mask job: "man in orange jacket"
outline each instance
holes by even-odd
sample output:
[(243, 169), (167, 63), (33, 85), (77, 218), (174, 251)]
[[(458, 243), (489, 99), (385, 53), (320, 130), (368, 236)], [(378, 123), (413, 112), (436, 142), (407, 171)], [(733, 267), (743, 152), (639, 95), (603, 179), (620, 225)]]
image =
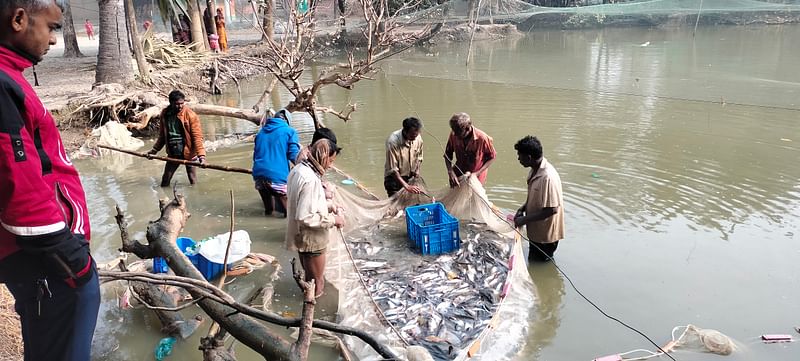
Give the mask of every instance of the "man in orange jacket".
[[(197, 115), (185, 105), (185, 94), (175, 89), (169, 95), (170, 105), (162, 111), (158, 138), (152, 149), (148, 154), (155, 154), (166, 145), (167, 155), (171, 158), (196, 161), (204, 165), (206, 153), (203, 145), (204, 139), (199, 119)], [(161, 187), (167, 187), (180, 164), (175, 162), (166, 162), (161, 183)], [(194, 185), (197, 181), (196, 168), (186, 164), (186, 170), (190, 184)]]

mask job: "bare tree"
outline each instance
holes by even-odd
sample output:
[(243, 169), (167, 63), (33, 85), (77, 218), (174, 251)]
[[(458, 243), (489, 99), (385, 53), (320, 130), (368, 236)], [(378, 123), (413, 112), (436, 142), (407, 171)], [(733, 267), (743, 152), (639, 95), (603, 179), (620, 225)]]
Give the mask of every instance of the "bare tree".
[(422, 26), (413, 31), (406, 27), (406, 23), (400, 21), (401, 15), (417, 7), (420, 1), (405, 2), (399, 9), (390, 12), (386, 0), (359, 0), (364, 21), (360, 32), (346, 37), (343, 29), (326, 40), (350, 48), (347, 64), (327, 68), (310, 84), (301, 84), (301, 77), (306, 68), (306, 64), (316, 58), (318, 54), (317, 33), (315, 15), (317, 2), (312, 2), (308, 11), (303, 13), (294, 7), (289, 7), (287, 23), (293, 32), (276, 40), (264, 33), (266, 51), (259, 63), (277, 78), (279, 82), (295, 98), (285, 107), (291, 112), (307, 112), (314, 120), (317, 128), (324, 125), (318, 117), (318, 113), (329, 113), (345, 121), (350, 119), (352, 112), (356, 110), (356, 104), (348, 104), (338, 111), (331, 107), (317, 104), (317, 96), (323, 87), (333, 84), (346, 89), (352, 89), (354, 84), (363, 79), (369, 79), (371, 74), (375, 72), (377, 63), (412, 46), (416, 41), (430, 33), (431, 26)]
[(64, 50), (63, 57), (81, 57), (85, 56), (81, 52), (78, 45), (71, 8), (70, 1), (66, 0), (63, 3), (63, 29)]

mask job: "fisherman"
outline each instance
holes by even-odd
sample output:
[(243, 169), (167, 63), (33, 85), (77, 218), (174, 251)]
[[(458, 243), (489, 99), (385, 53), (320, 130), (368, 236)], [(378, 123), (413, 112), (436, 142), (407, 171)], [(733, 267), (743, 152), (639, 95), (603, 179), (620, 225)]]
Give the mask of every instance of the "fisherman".
[(287, 179), (290, 169), (290, 162), (294, 162), (300, 150), (300, 146), (297, 132), (289, 125), (291, 121), (291, 113), (284, 109), (280, 109), (274, 117), (268, 118), (256, 136), (253, 157), (253, 178), (265, 208), (265, 216), (271, 216), (277, 207), (280, 212), (285, 213), (287, 199), (286, 195)]
[(309, 148), (308, 157), (289, 172), (288, 181), (288, 192), (287, 213), (288, 223), (286, 235), (286, 243), (289, 248), (298, 250), (301, 263), (305, 272), (305, 281), (315, 281), (315, 298), (320, 297), (324, 291), (324, 272), (326, 260), (326, 251), (330, 237), (330, 232), (333, 227), (344, 227), (344, 219), (342, 215), (332, 212), (328, 204), (322, 183), (322, 179), (325, 173), (332, 165), (341, 150), (335, 143), (324, 138), (312, 144)]
[[(467, 176), (474, 174), (483, 185), (487, 176), (487, 170), (496, 157), (496, 151), (494, 147), (492, 138), (482, 131), (473, 126), (469, 115), (463, 112), (454, 114), (449, 121), (451, 130), (448, 140), (444, 156), (446, 168), (451, 188), (459, 186), (459, 177), (463, 175)], [(456, 159), (454, 168), (453, 159), (454, 153)]]
[(39, 361), (48, 360), (86, 361), (90, 359), (92, 342), (100, 301), (100, 293), (96, 267), (90, 253), (90, 225), (84, 191), (77, 171), (67, 156), (55, 122), (23, 74), (23, 70), (41, 61), (52, 45), (56, 44), (57, 32), (62, 26), (62, 10), (54, 0), (2, 0), (0, 4), (0, 191), (0, 282), (5, 284), (16, 300), (15, 309), (20, 317), (25, 360)]
[(528, 238), (531, 243), (529, 254), (529, 260), (543, 262), (551, 260), (558, 246), (559, 241), (564, 238), (564, 220), (562, 186), (559, 174), (543, 155), (543, 149), (539, 140), (532, 136), (526, 136), (517, 142), (514, 147), (517, 152), (519, 162), (524, 167), (531, 169), (527, 179), (528, 190), (526, 202), (517, 210), (514, 221), (516, 227), (526, 226)]
[[(171, 158), (194, 161), (204, 164), (206, 155), (202, 130), (198, 116), (185, 104), (185, 96), (180, 90), (174, 90), (168, 96), (170, 105), (162, 111), (158, 138), (153, 147), (147, 154), (155, 155), (166, 145), (167, 155)], [(161, 187), (168, 187), (175, 172), (181, 163), (167, 162), (162, 176)], [(190, 184), (194, 185), (197, 181), (196, 167), (186, 164), (186, 171)]]
[(402, 121), (402, 129), (393, 132), (386, 141), (386, 153), (384, 179), (384, 185), (389, 198), (402, 189), (413, 194), (419, 194), (423, 192), (422, 188), (410, 184), (419, 174), (421, 164), (423, 160), (423, 141), (420, 135), (423, 125), (420, 119), (413, 117), (408, 117)]
[(330, 140), (334, 143), (337, 143), (337, 138), (335, 134), (332, 130), (328, 128), (322, 127), (323, 128), (316, 129), (312, 136), (312, 140), (308, 147), (303, 147), (297, 156), (295, 160), (295, 164), (298, 164), (307, 158), (309, 153), (309, 147), (321, 139), (326, 139)]

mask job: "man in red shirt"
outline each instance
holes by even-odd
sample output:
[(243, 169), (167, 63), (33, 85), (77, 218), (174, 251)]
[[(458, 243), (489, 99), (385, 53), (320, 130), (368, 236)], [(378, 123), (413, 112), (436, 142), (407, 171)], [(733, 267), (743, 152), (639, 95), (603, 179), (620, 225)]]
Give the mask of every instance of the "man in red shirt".
[(78, 173), (66, 154), (54, 120), (23, 75), (23, 70), (42, 60), (49, 47), (56, 43), (56, 32), (61, 26), (62, 11), (54, 0), (2, 0), (0, 5), (0, 282), (5, 283), (15, 300), (15, 310), (20, 316), (26, 361), (52, 360), (71, 361), (88, 361), (100, 302), (99, 286), (94, 262), (89, 251), (90, 227), (85, 197)]
[(93, 25), (89, 19), (85, 19), (85, 25), (84, 23), (85, 29), (85, 30), (89, 39), (92, 40), (94, 39), (94, 30)]
[[(494, 147), (492, 138), (482, 131), (473, 126), (470, 117), (467, 113), (455, 113), (450, 120), (450, 127), (452, 131), (449, 136), (444, 156), (446, 169), (448, 174), (451, 188), (459, 186), (459, 176), (474, 174), (482, 184), (485, 184), (489, 166), (496, 159), (496, 151)], [(455, 167), (453, 163), (453, 155), (455, 155)]]

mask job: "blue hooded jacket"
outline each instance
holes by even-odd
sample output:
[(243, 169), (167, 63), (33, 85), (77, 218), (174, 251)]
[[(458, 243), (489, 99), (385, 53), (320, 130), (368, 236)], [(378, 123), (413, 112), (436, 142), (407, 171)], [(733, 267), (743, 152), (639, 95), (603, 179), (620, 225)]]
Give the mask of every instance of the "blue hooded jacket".
[[(289, 162), (295, 160), (300, 150), (300, 145), (298, 135), (295, 129), (288, 125), (288, 121), (281, 118), (269, 118), (256, 136), (253, 157), (253, 179), (262, 178), (273, 183), (286, 184), (289, 171)], [(290, 120), (292, 118), (286, 113)]]

